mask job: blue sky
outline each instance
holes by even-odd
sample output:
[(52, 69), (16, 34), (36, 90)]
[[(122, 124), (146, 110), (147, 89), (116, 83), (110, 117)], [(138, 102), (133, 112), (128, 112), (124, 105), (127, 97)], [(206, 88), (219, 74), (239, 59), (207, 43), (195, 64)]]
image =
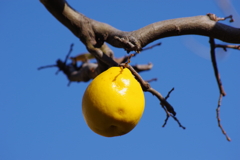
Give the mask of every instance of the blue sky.
[[(218, 65), (224, 87), (227, 93), (222, 102), (221, 113), (222, 124), (233, 142), (227, 142), (217, 125), (215, 110), (219, 94), (212, 67), (209, 57), (209, 46), (207, 37), (195, 36), (186, 36), (165, 38), (155, 42), (162, 42), (161, 46), (144, 52), (133, 58), (131, 64), (142, 64), (151, 62), (155, 65), (152, 70), (141, 74), (144, 79), (158, 78), (158, 82), (151, 82), (152, 86), (165, 96), (172, 87), (176, 87), (168, 101), (175, 107), (178, 118), (187, 129), (181, 129), (174, 120), (170, 119), (166, 127), (161, 127), (165, 118), (165, 114), (156, 98), (149, 93), (145, 93), (146, 101), (145, 111), (141, 120), (134, 130), (124, 136), (111, 138), (102, 137), (92, 132), (84, 121), (81, 110), (81, 99), (85, 89), (89, 83), (73, 83), (67, 88), (67, 78), (61, 73), (54, 75), (58, 68), (52, 68), (38, 71), (37, 68), (44, 65), (53, 64), (59, 58), (63, 60), (69, 49), (70, 44), (74, 42), (73, 56), (86, 51), (84, 45), (66, 28), (57, 21), (44, 7), (38, 0), (13, 1), (1, 0), (0, 18), (1, 22), (0, 29), (0, 70), (1, 74), (0, 87), (0, 160), (50, 160), (54, 159), (65, 160), (86, 159), (90, 160), (101, 159), (107, 160), (138, 159), (160, 159), (213, 160), (240, 159), (240, 119), (239, 115), (240, 109), (240, 63), (239, 50), (230, 50), (226, 53), (218, 52)], [(221, 17), (226, 15), (213, 0), (190, 1), (130, 0), (113, 1), (107, 0), (91, 0), (85, 1), (69, 0), (70, 5), (80, 12), (93, 19), (107, 23), (119, 29), (126, 31), (135, 30), (154, 22), (169, 19), (214, 13)], [(126, 55), (125, 50), (112, 48), (117, 58)], [(240, 1), (234, 0), (233, 6), (240, 6)], [(237, 18), (235, 25), (240, 23)]]

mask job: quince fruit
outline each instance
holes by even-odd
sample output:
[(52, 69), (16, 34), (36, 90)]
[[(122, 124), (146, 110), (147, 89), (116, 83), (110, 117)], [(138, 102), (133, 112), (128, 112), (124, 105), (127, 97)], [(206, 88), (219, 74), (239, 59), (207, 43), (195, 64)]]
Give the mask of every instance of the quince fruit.
[(82, 111), (86, 122), (90, 129), (96, 133), (103, 136), (108, 137), (120, 136), (125, 134), (129, 132), (137, 125), (139, 121), (142, 116), (144, 110), (145, 102), (144, 94), (141, 87), (139, 83), (132, 74), (129, 69), (120, 67), (112, 67), (98, 75), (89, 85), (86, 90), (83, 97), (82, 102)]

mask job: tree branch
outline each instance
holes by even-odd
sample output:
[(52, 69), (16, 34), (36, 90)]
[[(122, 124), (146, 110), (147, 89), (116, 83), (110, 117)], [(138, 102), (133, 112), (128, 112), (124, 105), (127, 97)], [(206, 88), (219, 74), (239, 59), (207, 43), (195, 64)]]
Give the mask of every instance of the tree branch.
[(132, 68), (133, 67), (127, 64), (124, 64), (119, 66), (127, 67), (132, 73), (138, 81), (140, 84), (143, 90), (143, 91), (152, 93), (153, 95), (157, 97), (164, 106), (166, 106), (166, 107), (168, 111), (169, 112), (175, 116), (176, 115), (176, 111), (175, 113), (173, 106), (172, 108), (171, 104), (169, 104), (161, 94), (162, 93), (160, 93), (151, 87), (149, 83), (143, 80), (139, 74)]
[(126, 63), (127, 64), (122, 64), (119, 66), (126, 67), (132, 72), (132, 73), (138, 81), (142, 87), (143, 91), (152, 93), (155, 96), (159, 99), (160, 103), (160, 104), (166, 113), (167, 116), (164, 123), (162, 127), (164, 127), (166, 124), (169, 118), (170, 117), (171, 117), (178, 123), (180, 128), (186, 129), (185, 127), (181, 125), (180, 121), (176, 118), (176, 113), (170, 103), (167, 102), (167, 97), (168, 99), (171, 93), (174, 89), (173, 87), (172, 91), (171, 89), (165, 98), (159, 92), (152, 88), (148, 82), (143, 80), (139, 74), (129, 65)]
[(219, 44), (215, 44), (216, 49), (218, 47), (219, 48), (223, 48), (224, 51), (227, 51), (227, 48), (235, 49), (240, 50), (240, 45), (229, 45)]
[(229, 137), (221, 124), (220, 112), (220, 108), (222, 99), (222, 94), (220, 94), (218, 102), (218, 107), (217, 105), (216, 113), (217, 117), (216, 115), (218, 125), (221, 130), (223, 134), (223, 136), (224, 134), (226, 138), (230, 143), (231, 139), (230, 137)]
[[(209, 14), (200, 16), (189, 17), (173, 19), (156, 22), (134, 31), (128, 32), (122, 31), (115, 28), (108, 24), (91, 19), (78, 12), (69, 6), (65, 0), (40, 0), (41, 2), (52, 15), (72, 32), (75, 36), (79, 38), (86, 47), (89, 53), (90, 53), (98, 60), (98, 64), (85, 62), (79, 67), (72, 63), (70, 64), (66, 64), (67, 59), (63, 62), (58, 59), (57, 64), (38, 68), (41, 69), (51, 67), (57, 67), (66, 74), (70, 81), (87, 81), (93, 78), (103, 71), (112, 66), (116, 66), (123, 61), (131, 59), (128, 57), (124, 57), (120, 59), (114, 59), (112, 50), (107, 46), (105, 41), (115, 47), (122, 48), (128, 52), (132, 51), (139, 52), (148, 44), (158, 39), (174, 36), (187, 35), (200, 35), (210, 37), (211, 53), (212, 62), (216, 79), (219, 87), (220, 95), (218, 106), (216, 111), (217, 115), (218, 124), (223, 133), (230, 142), (230, 140), (220, 122), (220, 105), (222, 97), (226, 95), (220, 80), (220, 75), (218, 72), (214, 49), (217, 47), (221, 47), (224, 49), (229, 48), (240, 49), (240, 46), (228, 45), (215, 45), (214, 38), (230, 43), (240, 43), (240, 29), (229, 26), (218, 22), (218, 21), (228, 19), (233, 22), (232, 16), (220, 18), (213, 14)], [(137, 72), (152, 69), (152, 64), (144, 65), (137, 65), (132, 67), (126, 63), (123, 67), (128, 67), (141, 85), (143, 90), (151, 93), (157, 97), (160, 101), (162, 106), (166, 113), (167, 117), (163, 126), (167, 123), (169, 116), (173, 117), (183, 129), (185, 129), (175, 116), (176, 114), (173, 107), (166, 101), (171, 92), (171, 90), (166, 98), (165, 98), (158, 92), (151, 87), (148, 82), (144, 81)]]
[[(180, 122), (175, 116), (168, 112), (168, 111), (162, 103), (161, 102), (162, 108), (165, 110), (166, 114), (166, 118), (163, 125), (162, 126), (162, 127), (166, 127), (164, 126), (166, 125), (169, 118), (170, 117), (171, 117), (180, 125), (178, 126), (184, 129), (186, 129), (186, 127), (182, 126), (182, 124)], [(171, 92), (175, 89), (173, 87), (168, 93), (166, 97), (165, 98), (166, 101), (170, 96)]]
[[(48, 65), (39, 67), (38, 70), (44, 69), (47, 68), (57, 67), (58, 69), (57, 73), (60, 71), (62, 71), (67, 77), (70, 82), (86, 82), (90, 80), (95, 78), (97, 75), (101, 73), (98, 67), (98, 65), (97, 63), (93, 63), (85, 62), (79, 67), (75, 66), (75, 64), (71, 64), (73, 63), (67, 64), (65, 63), (59, 59), (56, 64), (52, 65)], [(133, 65), (132, 67), (138, 72), (146, 71), (151, 69), (152, 68), (152, 64), (148, 64), (144, 65)]]
[(193, 17), (189, 17), (174, 19), (157, 22), (149, 25), (136, 31), (136, 35), (139, 35), (139, 38), (143, 46), (157, 39), (173, 36), (186, 35), (193, 34), (198, 35), (209, 36), (226, 42), (235, 43), (240, 43), (240, 30), (237, 28), (231, 27), (221, 23), (215, 21), (210, 19), (208, 16), (197, 16)]
[(222, 132), (225, 136), (228, 141), (231, 141), (230, 137), (229, 137), (221, 124), (220, 115), (220, 109), (222, 98), (222, 97), (226, 95), (226, 93), (223, 88), (220, 77), (220, 73), (218, 71), (216, 59), (215, 55), (215, 51), (216, 45), (214, 40), (215, 39), (210, 37), (209, 40), (211, 50), (210, 48), (210, 50), (211, 58), (214, 70), (215, 75), (217, 82), (219, 90), (219, 94), (220, 94), (218, 102), (218, 105), (216, 110), (217, 118), (218, 125)]
[(211, 48), (210, 52), (211, 54), (211, 58), (213, 66), (214, 72), (216, 78), (220, 93), (221, 94), (224, 96), (226, 95), (226, 92), (224, 90), (220, 77), (220, 72), (219, 74), (218, 70), (215, 54), (215, 43), (214, 39), (210, 37), (209, 41)]
[(173, 36), (186, 35), (191, 34), (207, 36), (231, 43), (240, 43), (240, 29), (229, 26), (215, 21), (211, 19), (208, 15), (204, 16), (200, 16), (180, 18), (162, 21), (154, 23), (135, 31), (127, 32), (121, 31), (105, 23), (99, 22), (91, 19), (76, 11), (69, 6), (65, 0), (40, 0), (50, 13), (55, 17), (72, 32), (75, 36), (79, 37), (81, 41), (85, 44), (87, 48), (95, 57), (102, 58), (104, 62), (110, 65), (117, 65), (115, 63), (106, 57), (103, 58), (103, 53), (97, 48), (101, 46), (104, 41), (107, 42), (115, 47), (122, 48), (129, 52), (132, 51), (140, 51), (142, 47), (158, 39)]

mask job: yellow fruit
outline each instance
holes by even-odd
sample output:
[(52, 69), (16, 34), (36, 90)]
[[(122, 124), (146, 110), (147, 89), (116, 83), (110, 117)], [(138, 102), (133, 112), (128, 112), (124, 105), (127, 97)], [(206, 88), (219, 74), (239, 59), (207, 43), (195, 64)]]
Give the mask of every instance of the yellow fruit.
[(89, 127), (96, 133), (103, 136), (108, 137), (120, 136), (125, 134), (129, 132), (136, 126), (140, 119), (143, 113), (145, 103), (144, 94), (140, 85), (138, 81), (134, 77), (131, 72), (126, 68), (116, 67), (112, 67), (107, 70), (99, 75), (90, 83), (85, 92), (83, 97), (82, 104), (82, 111), (86, 122)]

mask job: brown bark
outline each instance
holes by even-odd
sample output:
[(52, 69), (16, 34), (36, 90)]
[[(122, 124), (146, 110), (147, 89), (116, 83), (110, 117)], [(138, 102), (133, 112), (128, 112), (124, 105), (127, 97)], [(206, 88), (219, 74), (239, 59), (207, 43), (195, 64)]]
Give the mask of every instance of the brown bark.
[[(129, 32), (125, 32), (117, 29), (105, 23), (100, 22), (91, 19), (78, 12), (73, 9), (63, 0), (41, 0), (41, 1), (51, 14), (56, 18), (64, 25), (69, 29), (70, 29), (75, 36), (79, 37), (81, 41), (85, 44), (88, 50), (97, 57), (102, 59), (103, 55), (100, 49), (96, 49), (106, 42), (110, 44), (115, 47), (122, 48), (128, 51), (140, 51), (142, 47), (158, 39), (173, 36), (186, 35), (191, 34), (207, 36), (221, 40), (225, 42), (234, 43), (240, 43), (240, 29), (229, 26), (215, 21), (210, 19), (207, 15), (203, 16), (199, 16), (180, 18), (167, 20), (154, 23), (137, 30)], [(113, 62), (107, 62), (111, 65), (117, 65)], [(105, 56), (106, 60), (102, 61), (108, 61)]]

